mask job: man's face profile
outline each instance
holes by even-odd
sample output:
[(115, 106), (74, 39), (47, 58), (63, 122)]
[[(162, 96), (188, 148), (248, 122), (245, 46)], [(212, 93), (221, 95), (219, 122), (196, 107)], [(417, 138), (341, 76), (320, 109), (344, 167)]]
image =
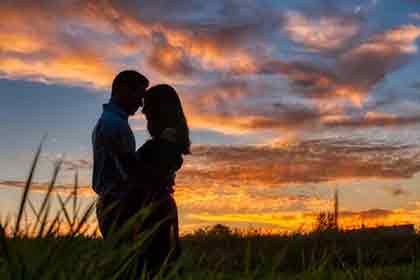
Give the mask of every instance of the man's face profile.
[(139, 108), (143, 106), (143, 100), (146, 90), (146, 88), (142, 85), (140, 85), (135, 88), (129, 89), (128, 95), (130, 96), (130, 102), (132, 105), (129, 113), (130, 115), (134, 115), (137, 111)]

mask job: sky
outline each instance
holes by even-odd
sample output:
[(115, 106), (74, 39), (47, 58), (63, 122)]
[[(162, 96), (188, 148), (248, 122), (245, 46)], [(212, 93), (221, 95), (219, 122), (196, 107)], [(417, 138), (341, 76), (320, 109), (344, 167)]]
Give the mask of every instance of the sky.
[[(241, 228), (259, 227), (276, 233), (311, 227), (318, 212), (331, 209), (334, 190), (339, 190), (342, 226), (420, 223), (420, 148), (420, 79), (418, 72), (420, 65), (420, 2), (416, 0), (395, 1), (391, 0), (304, 0), (284, 1), (216, 0), (212, 1), (182, 0), (127, 1), (119, 0), (39, 1), (8, 0), (0, 2), (0, 179), (0, 217), (15, 213), (34, 153), (43, 136), (47, 134), (35, 178), (33, 201), (39, 201), (51, 176), (55, 160), (64, 159), (56, 192), (69, 193), (77, 169), (85, 203), (96, 198), (90, 186), (92, 169), (91, 132), (101, 112), (103, 104), (108, 102), (113, 77), (123, 69), (135, 69), (149, 78), (152, 85), (167, 83), (175, 87), (181, 98), (191, 131), (193, 154), (185, 157), (184, 166), (177, 176), (176, 197), (180, 214), (181, 231), (186, 232), (218, 223)], [(130, 119), (138, 147), (149, 138), (141, 113)]]

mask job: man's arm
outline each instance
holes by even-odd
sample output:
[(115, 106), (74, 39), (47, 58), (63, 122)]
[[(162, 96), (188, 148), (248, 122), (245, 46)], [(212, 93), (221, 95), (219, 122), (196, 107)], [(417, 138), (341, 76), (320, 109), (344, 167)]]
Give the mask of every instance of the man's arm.
[(131, 175), (136, 164), (135, 150), (131, 149), (130, 145), (128, 142), (128, 133), (122, 127), (116, 128), (111, 128), (107, 128), (102, 130), (102, 137), (101, 137), (104, 147), (110, 154), (113, 159), (118, 170), (122, 178), (123, 178), (126, 182)]

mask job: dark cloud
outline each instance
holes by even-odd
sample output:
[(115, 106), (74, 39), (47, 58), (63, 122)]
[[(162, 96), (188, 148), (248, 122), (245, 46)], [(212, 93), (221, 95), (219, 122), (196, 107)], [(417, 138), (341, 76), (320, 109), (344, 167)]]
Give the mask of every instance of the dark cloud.
[(361, 118), (357, 118), (337, 119), (324, 122), (324, 125), (328, 127), (352, 127), (357, 128), (380, 127), (402, 127), (412, 125), (416, 125), (420, 123), (420, 116), (410, 116), (406, 117), (402, 116), (397, 116), (381, 114), (368, 114)]
[(416, 89), (420, 89), (420, 81), (416, 81), (418, 82), (414, 82), (412, 85), (412, 87)]
[[(316, 127), (324, 113), (314, 106), (297, 103), (293, 104), (287, 101), (287, 96), (282, 97), (279, 88), (272, 84), (263, 81), (248, 81), (244, 79), (229, 79), (218, 82), (183, 90), (183, 99), (190, 123), (194, 127), (205, 127), (222, 132), (227, 131), (239, 133), (266, 130), (283, 131), (311, 126)], [(212, 127), (207, 125), (212, 124)]]
[(293, 89), (296, 94), (303, 95), (310, 98), (331, 98), (339, 96), (343, 96), (339, 89), (351, 86), (340, 82), (337, 76), (330, 70), (324, 69), (318, 65), (314, 65), (310, 62), (285, 62), (277, 60), (269, 61), (261, 65), (260, 64), (259, 73), (269, 75), (278, 74), (286, 76), (291, 83)]
[(382, 32), (382, 33), (372, 35), (368, 40), (355, 47), (342, 55), (338, 62), (338, 71), (352, 83), (356, 84), (360, 87), (369, 90), (383, 80), (386, 76), (402, 67), (410, 62), (410, 58), (417, 52), (417, 48), (415, 44), (416, 40), (420, 37), (420, 27), (407, 25)]
[(256, 146), (203, 146), (195, 147), (193, 151), (193, 158), (196, 157), (207, 164), (203, 165), (197, 162), (196, 167), (190, 166), (182, 170), (180, 180), (184, 180), (183, 185), (191, 184), (191, 178), (200, 178), (202, 184), (215, 184), (267, 186), (273, 187), (293, 183), (316, 183), (347, 179), (367, 179), (371, 178), (384, 179), (397, 179), (410, 178), (420, 171), (420, 164), (419, 159), (414, 153), (416, 147), (381, 143), (371, 144), (365, 141), (355, 140), (313, 140), (293, 144), (284, 147)]

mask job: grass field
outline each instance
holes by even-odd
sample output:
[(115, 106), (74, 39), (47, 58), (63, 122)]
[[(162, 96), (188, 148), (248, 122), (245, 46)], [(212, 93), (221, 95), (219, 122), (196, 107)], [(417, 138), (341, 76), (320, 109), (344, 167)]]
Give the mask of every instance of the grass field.
[[(199, 230), (182, 238), (183, 252), (178, 262), (164, 267), (156, 274), (154, 279), (343, 279), (420, 279), (420, 266), (418, 262), (420, 238), (417, 234), (390, 235), (361, 232), (345, 233), (333, 228), (323, 228), (308, 234), (298, 233), (291, 235), (263, 235), (256, 231), (245, 233), (234, 231), (222, 225)], [(142, 233), (134, 243), (120, 245), (126, 233), (126, 228), (122, 228), (112, 239), (105, 241), (95, 234), (89, 232), (87, 221), (94, 211), (94, 204), (89, 205), (84, 209), (80, 209), (77, 193), (77, 174), (76, 174), (74, 191), (66, 197), (62, 197), (53, 191), (56, 178), (60, 168), (60, 162), (56, 167), (48, 190), (41, 205), (35, 207), (28, 198), (32, 179), (41, 149), (41, 145), (33, 162), (23, 194), (17, 217), (13, 219), (2, 219), (0, 226), (0, 279), (135, 279), (130, 276), (135, 269), (135, 258), (147, 248), (149, 239), (159, 225)], [(62, 210), (52, 216), (50, 200), (56, 195)], [(25, 211), (31, 211), (36, 218), (34, 223), (25, 223)], [(136, 218), (141, 220), (150, 213), (150, 209), (144, 209)], [(149, 279), (146, 268), (138, 279)]]
[[(373, 246), (358, 247), (362, 241), (352, 240), (342, 243), (337, 239), (335, 243), (327, 232), (324, 236), (261, 236), (253, 234), (243, 236), (232, 233), (211, 230), (183, 237), (183, 254), (179, 261), (165, 276), (157, 274), (156, 279), (420, 279), (420, 267), (417, 263), (415, 254), (407, 256), (401, 255), (397, 257), (395, 253), (407, 252), (407, 248), (415, 248), (418, 243), (417, 238), (409, 247), (400, 246), (390, 247), (384, 243)], [(0, 266), (0, 279), (115, 279), (126, 268), (130, 270), (130, 261), (133, 254), (132, 248), (140, 251), (147, 246), (147, 240), (142, 240), (132, 247), (116, 247), (99, 239), (80, 236), (47, 236), (35, 238), (21, 237), (2, 239)], [(351, 246), (351, 242), (359, 242), (359, 245)], [(369, 242), (371, 238), (367, 238), (362, 242)]]

